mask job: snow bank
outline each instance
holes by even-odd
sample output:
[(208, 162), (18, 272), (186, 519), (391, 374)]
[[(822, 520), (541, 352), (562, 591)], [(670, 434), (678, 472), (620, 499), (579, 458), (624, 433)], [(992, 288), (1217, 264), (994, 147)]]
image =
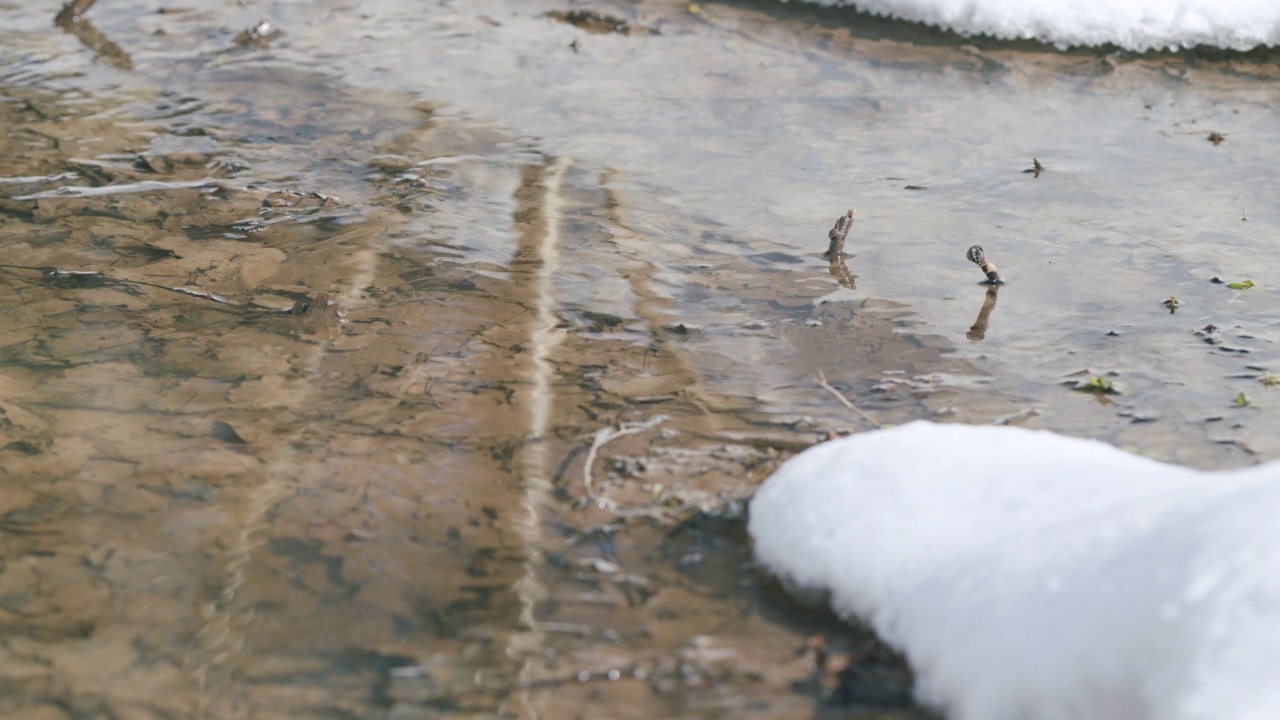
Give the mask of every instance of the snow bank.
[(1280, 43), (1280, 4), (1269, 0), (813, 0), (828, 5), (850, 5), (875, 14), (936, 25), (965, 34), (986, 34), (1005, 39), (1036, 39), (1059, 46), (1115, 44), (1130, 50), (1189, 47), (1201, 44), (1239, 50)]
[(1273, 720), (1280, 717), (1280, 464), (1210, 474), (1169, 466), (1100, 443), (1022, 429), (917, 423), (828, 442), (792, 458), (767, 480), (751, 505), (750, 531), (758, 560), (768, 569), (802, 588), (827, 589), (836, 612), (868, 621), (885, 641), (904, 652), (916, 675), (916, 697), (956, 720)]

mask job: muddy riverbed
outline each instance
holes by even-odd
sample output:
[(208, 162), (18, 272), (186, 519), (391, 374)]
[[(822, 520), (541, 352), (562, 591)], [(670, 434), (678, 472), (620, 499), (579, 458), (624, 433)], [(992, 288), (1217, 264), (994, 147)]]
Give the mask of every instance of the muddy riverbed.
[[(1195, 467), (1234, 467), (1280, 456), (1276, 263), (1277, 67), (1267, 54), (1130, 55), (968, 39), (844, 11), (760, 2), (229, 3), (104, 2), (59, 28), (56, 3), (0, 4), (0, 475), (0, 712), (10, 718), (927, 717), (909, 702), (910, 673), (866, 632), (794, 603), (752, 569), (740, 519), (755, 485), (789, 455), (828, 436), (918, 418), (1049, 427)], [(851, 206), (857, 211), (843, 263), (822, 258), (830, 226)], [(991, 292), (964, 252), (980, 243), (1010, 282)]]

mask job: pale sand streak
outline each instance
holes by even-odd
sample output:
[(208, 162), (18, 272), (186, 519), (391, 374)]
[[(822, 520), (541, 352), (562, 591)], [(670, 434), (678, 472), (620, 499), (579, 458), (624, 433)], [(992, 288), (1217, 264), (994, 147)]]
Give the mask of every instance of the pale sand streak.
[[(265, 481), (250, 491), (248, 505), (240, 521), (240, 530), (228, 552), (223, 571), (225, 582), (216, 602), (207, 602), (200, 608), (205, 622), (198, 632), (199, 648), (189, 661), (197, 665), (192, 673), (197, 685), (196, 719), (207, 717), (215, 694), (230, 681), (215, 684), (210, 678), (211, 673), (229, 664), (233, 657), (242, 651), (254, 619), (253, 608), (236, 609), (236, 597), (247, 581), (247, 567), (252, 563), (255, 550), (265, 542), (261, 537), (269, 526), (268, 512), (291, 494), (297, 479), (291, 470), (298, 460), (289, 452), (281, 453), (278, 448), (288, 448), (288, 443), (280, 441), (266, 457), (259, 457), (264, 467)], [(372, 282), (378, 254), (375, 247), (367, 245), (352, 254), (353, 276), (349, 291), (341, 294), (339, 304), (349, 310), (361, 304), (367, 295), (362, 289)], [(308, 351), (304, 365), (306, 377), (318, 377), (328, 344), (316, 341)]]
[[(523, 486), (525, 515), (517, 528), (525, 549), (524, 574), (513, 586), (521, 604), (519, 622), (524, 631), (512, 635), (507, 651), (508, 656), (521, 663), (520, 680), (531, 680), (545, 659), (542, 653), (544, 634), (535, 615), (536, 605), (547, 597), (547, 590), (540, 576), (542, 563), (542, 539), (540, 509), (548, 503), (551, 492), (549, 455), (545, 440), (554, 407), (552, 381), (555, 371), (549, 356), (563, 339), (564, 332), (558, 329), (554, 282), (560, 266), (559, 257), (560, 226), (563, 207), (562, 184), (564, 172), (572, 162), (566, 158), (558, 158), (549, 165), (543, 179), (542, 232), (538, 249), (539, 266), (534, 278), (535, 317), (530, 336), (530, 372), (532, 383), (528, 412), (528, 433), (521, 455), (519, 467)], [(537, 712), (524, 697), (524, 717), (537, 717)]]

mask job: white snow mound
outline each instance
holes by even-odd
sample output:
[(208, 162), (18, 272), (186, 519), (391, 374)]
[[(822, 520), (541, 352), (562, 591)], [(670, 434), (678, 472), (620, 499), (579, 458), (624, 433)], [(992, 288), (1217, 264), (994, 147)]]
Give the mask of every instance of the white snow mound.
[(1270, 720), (1280, 719), (1280, 462), (1237, 471), (1201, 472), (1160, 463), (1095, 442), (1024, 429), (916, 423), (824, 443), (791, 459), (767, 480), (751, 504), (749, 526), (759, 563), (801, 589), (826, 589), (836, 612), (868, 622), (887, 643), (903, 652), (915, 673), (917, 698), (955, 720)]
[(813, 0), (825, 5), (850, 5), (875, 14), (931, 24), (966, 34), (985, 34), (1004, 39), (1036, 39), (1059, 46), (1114, 44), (1129, 50), (1192, 47), (1200, 44), (1238, 50), (1280, 43), (1280, 4), (1271, 0)]

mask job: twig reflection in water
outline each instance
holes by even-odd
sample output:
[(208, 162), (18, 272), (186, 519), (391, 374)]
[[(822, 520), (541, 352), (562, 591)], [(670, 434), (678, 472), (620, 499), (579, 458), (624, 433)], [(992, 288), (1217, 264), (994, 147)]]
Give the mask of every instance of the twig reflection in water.
[(967, 339), (975, 342), (983, 340), (988, 329), (990, 315), (994, 311), (997, 301), (1000, 284), (991, 284), (987, 287), (984, 301), (976, 320), (966, 334)]
[(95, 28), (83, 15), (97, 0), (73, 0), (65, 5), (55, 17), (54, 24), (74, 36), (86, 47), (96, 53), (95, 59), (100, 58), (119, 70), (133, 70), (132, 59), (126, 52)]

